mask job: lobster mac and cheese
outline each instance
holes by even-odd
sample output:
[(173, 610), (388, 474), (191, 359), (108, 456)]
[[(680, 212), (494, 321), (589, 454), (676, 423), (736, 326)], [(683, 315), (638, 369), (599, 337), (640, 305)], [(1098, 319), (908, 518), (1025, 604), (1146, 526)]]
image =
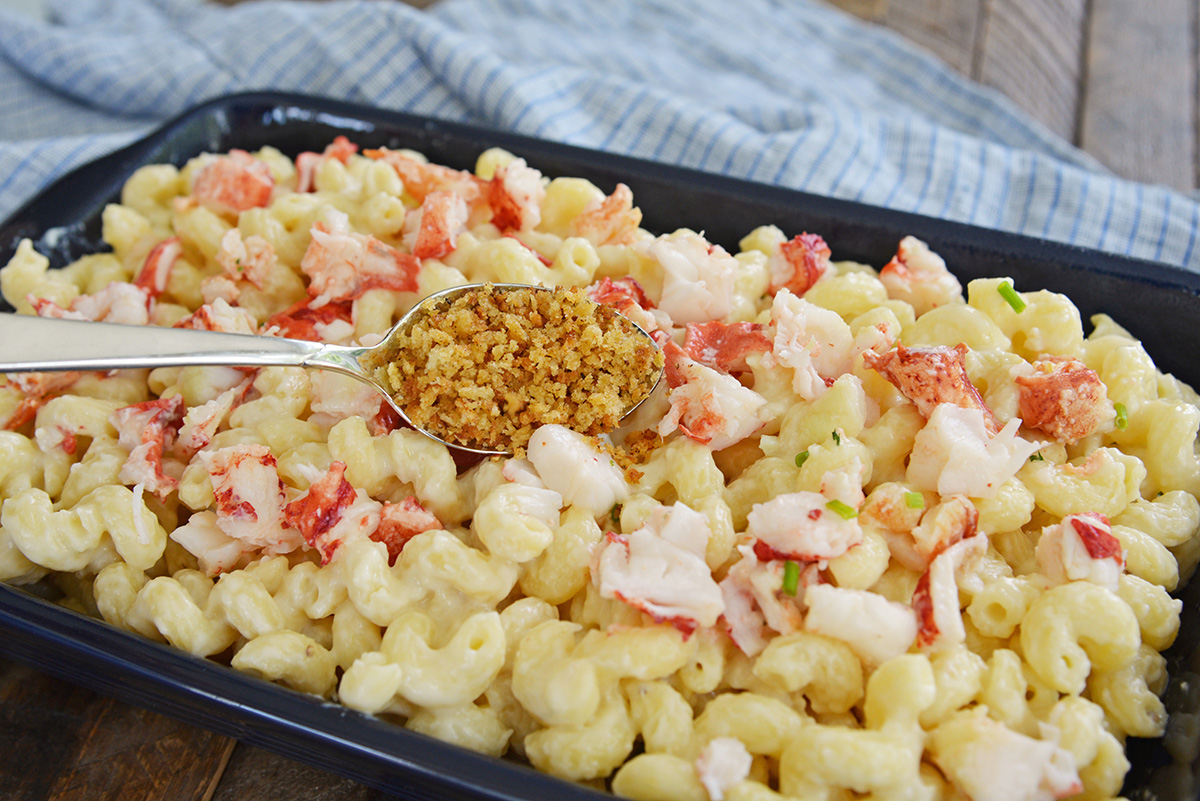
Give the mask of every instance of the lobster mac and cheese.
[(401, 426), (372, 388), (337, 374), (293, 368), (186, 367), (94, 373), (11, 374), (0, 388), (0, 580), (55, 583), (68, 606), (158, 641), (490, 755), (515, 754), (545, 772), (638, 799), (705, 801), (796, 798), (1110, 799), (1128, 771), (1124, 740), (1164, 734), (1165, 650), (1177, 634), (1181, 604), (1170, 595), (1200, 560), (1200, 467), (1195, 454), (1200, 398), (1156, 367), (1137, 340), (1108, 316), (1093, 317), (1088, 335), (1070, 299), (996, 278), (961, 284), (924, 242), (907, 236), (884, 266), (839, 261), (817, 233), (757, 227), (731, 253), (692, 229), (650, 234), (627, 186), (606, 193), (582, 178), (549, 178), (504, 150), (485, 151), (471, 173), (432, 164), (411, 150), (365, 150), (341, 136), (321, 152), (235, 151), (138, 169), (103, 215), (103, 239), (112, 247), (55, 271), (26, 241), (0, 273), (0, 292), (22, 314), (371, 344), (424, 295), (468, 282), (509, 282), (575, 288), (649, 332), (666, 356), (665, 380), (622, 426), (602, 436), (535, 419), (520, 458), (491, 458), (460, 472), (446, 446)]

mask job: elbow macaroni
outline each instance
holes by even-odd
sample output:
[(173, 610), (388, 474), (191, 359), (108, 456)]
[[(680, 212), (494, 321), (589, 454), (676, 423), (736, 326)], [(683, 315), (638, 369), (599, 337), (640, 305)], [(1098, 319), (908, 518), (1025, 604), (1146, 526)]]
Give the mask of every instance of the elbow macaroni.
[[(155, 325), (232, 305), (260, 328), (307, 324), (344, 342), (372, 341), (427, 292), (476, 280), (636, 289), (616, 302), (699, 362), (703, 350), (655, 302), (696, 285), (728, 287), (715, 327), (736, 323), (762, 340), (716, 370), (762, 399), (745, 437), (716, 452), (700, 429), (738, 414), (704, 395), (704, 414), (692, 418), (671, 387), (655, 394), (614, 437), (625, 473), (619, 504), (597, 516), (544, 487), (530, 462), (497, 459), (463, 469), (444, 445), (395, 425), (355, 383), (294, 368), (165, 368), (0, 384), (0, 580), (22, 585), (59, 573), (65, 606), (92, 611), (111, 624), (368, 714), (403, 716), (406, 727), (495, 757), (512, 751), (546, 772), (646, 801), (849, 797), (959, 798), (980, 780), (978, 761), (1004, 761), (998, 742), (1016, 735), (1053, 751), (1087, 798), (1111, 797), (1128, 769), (1122, 740), (1164, 734), (1165, 649), (1176, 639), (1182, 603), (1170, 595), (1200, 561), (1200, 462), (1194, 449), (1200, 417), (1196, 393), (1158, 370), (1139, 342), (1107, 316), (1096, 317), (1087, 336), (1075, 305), (1055, 292), (1023, 292), (1020, 313), (998, 291), (1004, 278), (976, 280), (919, 315), (911, 302), (931, 279), (904, 249), (883, 270), (822, 257), (817, 244), (766, 225), (746, 234), (721, 278), (701, 256), (655, 249), (628, 197), (577, 178), (534, 179), (532, 218), (511, 231), (489, 205), (503, 176), (528, 167), (499, 148), (480, 155), (474, 175), (430, 165), (417, 153), (318, 155), (307, 173), (270, 147), (255, 154), (275, 183), (267, 202), (234, 212), (207, 204), (194, 187), (213, 157), (137, 170), (101, 220), (111, 253), (87, 256), (59, 271), (24, 241), (0, 274), (0, 293), (20, 313), (95, 311), (108, 287), (137, 279), (156, 244), (177, 236), (181, 251), (147, 305)], [(962, 342), (964, 372), (1001, 425), (1021, 413), (1020, 375), (1038, 360), (1078, 360), (1126, 417), (1067, 442), (1025, 427), (1020, 435), (1040, 449), (983, 498), (946, 499), (908, 483), (909, 462), (929, 415), (870, 363), (896, 345), (952, 349)], [(368, 283), (314, 310), (317, 240), (339, 213), (370, 252), (409, 257), (419, 237), (446, 225), (444, 253), (417, 259), (416, 292)], [(833, 556), (786, 553), (756, 530), (769, 500), (796, 493), (842, 504), (857, 535)], [(898, 629), (916, 621), (917, 639), (900, 641), (879, 664), (861, 659), (865, 639), (893, 636), (850, 614), (862, 629), (816, 633), (806, 627), (805, 589), (832, 583), (840, 600), (877, 596)], [(1105, 583), (1048, 547), (1073, 514), (1104, 516), (1107, 552), (1121, 568)], [(820, 269), (809, 287), (786, 284), (804, 303), (836, 313), (836, 327), (786, 333), (773, 305), (799, 246)], [(637, 594), (679, 588), (680, 548), (702, 558), (723, 611), (715, 625), (698, 625), (686, 609), (700, 589), (690, 586), (656, 607)], [(236, 228), (243, 241), (257, 236), (271, 256), (254, 279), (229, 264), (225, 235)], [(188, 418), (123, 430), (118, 409), (160, 409), (178, 397)], [(608, 548), (625, 548), (634, 589), (602, 590)], [(460, 192), (469, 214), (456, 228), (422, 201), (434, 192)], [(652, 568), (633, 562), (631, 534), (649, 531), (659, 545), (672, 543)], [(262, 455), (256, 474), (213, 468), (215, 451)], [(717, 756), (732, 737), (743, 751), (743, 766), (724, 777)], [(316, 501), (327, 527), (301, 531), (296, 504)], [(695, 511), (687, 532), (664, 523), (678, 504)], [(274, 504), (275, 517), (250, 533), (245, 514)], [(835, 370), (825, 361), (839, 336), (853, 341)], [(321, 506), (330, 477), (342, 477), (335, 506)], [(715, 299), (699, 293), (671, 307), (702, 306)], [(943, 641), (947, 613), (959, 634)]]

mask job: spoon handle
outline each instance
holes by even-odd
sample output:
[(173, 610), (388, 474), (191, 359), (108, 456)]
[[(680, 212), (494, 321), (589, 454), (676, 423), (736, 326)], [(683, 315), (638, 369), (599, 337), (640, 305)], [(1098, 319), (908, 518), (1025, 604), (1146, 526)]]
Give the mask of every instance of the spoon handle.
[[(331, 349), (349, 351), (357, 350), (286, 338), (45, 318), (0, 312), (0, 372), (62, 371), (71, 370), (100, 371), (131, 368), (153, 368), (165, 366), (301, 366), (329, 359), (328, 355), (318, 356)], [(352, 373), (351, 360), (333, 359), (344, 363), (328, 367)]]

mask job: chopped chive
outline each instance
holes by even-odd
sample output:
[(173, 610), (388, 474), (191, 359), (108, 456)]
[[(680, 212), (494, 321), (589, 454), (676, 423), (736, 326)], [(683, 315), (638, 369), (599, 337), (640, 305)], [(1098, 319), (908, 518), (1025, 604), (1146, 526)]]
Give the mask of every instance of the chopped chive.
[(789, 596), (795, 596), (798, 590), (799, 570), (799, 564), (789, 560), (784, 563), (784, 573), (782, 583), (782, 591)]
[(1113, 403), (1116, 414), (1115, 426), (1119, 430), (1125, 430), (1128, 425), (1128, 414), (1127, 409), (1123, 403)]
[(798, 468), (802, 466), (809, 457), (809, 453), (807, 450), (797, 454), (795, 458), (795, 463)]
[(832, 431), (832, 437), (836, 445), (840, 445), (841, 441), (841, 438), (837, 430)]
[(621, 504), (615, 504), (610, 511), (610, 519), (614, 525), (619, 525), (619, 517), (621, 509)]
[(1032, 462), (1040, 461), (1044, 461), (1044, 457), (1039, 450), (1029, 457), (1029, 461)]
[(1000, 283), (997, 288), (999, 293), (1015, 312), (1020, 313), (1026, 308), (1026, 303), (1015, 290), (1010, 282), (1005, 281)]
[(907, 507), (911, 509), (920, 509), (924, 507), (924, 498), (922, 494), (918, 492), (905, 492), (905, 502)]
[(854, 519), (857, 515), (857, 511), (853, 508), (841, 501), (835, 499), (827, 502), (826, 507), (840, 516), (847, 520)]

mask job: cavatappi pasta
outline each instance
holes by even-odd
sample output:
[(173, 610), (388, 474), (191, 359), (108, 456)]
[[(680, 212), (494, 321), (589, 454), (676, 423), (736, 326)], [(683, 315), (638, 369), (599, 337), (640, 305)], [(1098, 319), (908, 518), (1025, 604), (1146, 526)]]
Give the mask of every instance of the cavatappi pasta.
[(0, 273), (0, 291), (20, 313), (370, 344), (424, 294), (463, 283), (492, 281), (580, 287), (648, 330), (665, 350), (668, 381), (605, 443), (552, 424), (536, 429), (523, 459), (490, 459), (460, 473), (445, 446), (400, 427), (370, 388), (329, 372), (195, 367), (94, 374), (11, 375), (0, 391), (0, 579), (57, 582), (67, 605), (156, 640), (484, 753), (520, 755), (541, 770), (638, 799), (912, 798), (1105, 799), (1118, 793), (1128, 767), (1124, 739), (1164, 733), (1164, 657), (1178, 629), (1180, 605), (1170, 594), (1200, 560), (1196, 394), (1164, 373), (1117, 322), (1099, 315), (1086, 336), (1077, 308), (1061, 294), (1017, 289), (1004, 277), (960, 285), (936, 253), (910, 236), (882, 268), (838, 261), (817, 234), (758, 227), (731, 253), (689, 229), (652, 236), (624, 185), (607, 194), (584, 179), (546, 177), (506, 151), (486, 151), (471, 174), (433, 165), (412, 151), (365, 151), (341, 137), (320, 153), (234, 152), (137, 170), (102, 220), (110, 248), (55, 271), (26, 241)]

